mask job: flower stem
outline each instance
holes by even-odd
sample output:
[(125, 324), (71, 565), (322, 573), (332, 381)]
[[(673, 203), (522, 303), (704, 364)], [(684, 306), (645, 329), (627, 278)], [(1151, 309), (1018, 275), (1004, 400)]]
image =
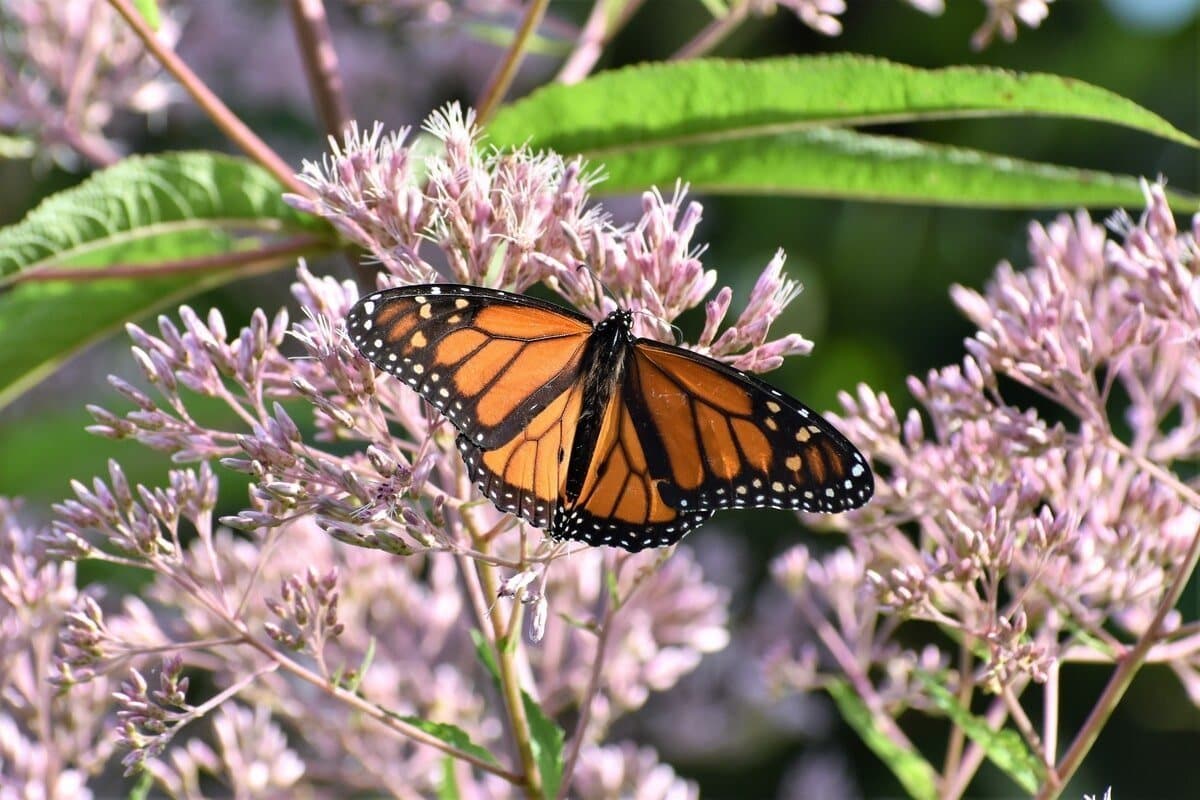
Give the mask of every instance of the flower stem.
[(515, 33), (513, 40), (480, 96), (476, 106), (478, 122), (482, 125), (489, 120), (507, 93), (522, 61), (530, 39), (536, 31), (549, 5), (549, 0), (531, 0), (520, 26)]
[[(609, 600), (610, 591), (601, 591), (602, 617), (597, 633), (597, 643), (588, 685), (581, 701), (579, 718), (565, 759), (562, 779), (557, 800), (565, 800), (570, 787), (574, 769), (580, 753), (590, 719), (593, 702), (599, 690), (607, 646), (614, 616), (617, 610)], [(608, 586), (611, 571), (606, 565), (603, 585)]]
[[(1046, 785), (1037, 796), (1038, 800), (1047, 800), (1058, 797), (1063, 788), (1080, 766), (1157, 641), (1167, 614), (1175, 607), (1200, 559), (1200, 528), (1198, 528), (1187, 553), (1160, 603), (1155, 615), (1133, 647), (1117, 658), (1117, 666), (1092, 710), (1056, 768), (1059, 781), (1056, 785)], [(1149, 460), (1133, 453), (1125, 444), (1114, 437), (1110, 437), (1112, 447), (1180, 494), (1181, 498), (1195, 507), (1200, 508), (1200, 495), (1171, 472)]]
[(164, 68), (172, 74), (220, 129), (248, 156), (269, 171), (290, 191), (311, 198), (313, 190), (296, 178), (294, 169), (290, 166), (233, 113), (174, 52), (163, 45), (130, 0), (107, 0), (117, 10)]
[(741, 0), (731, 6), (724, 16), (714, 19), (691, 40), (671, 56), (671, 60), (685, 60), (705, 55), (717, 46), (735, 30), (745, 19), (748, 14), (749, 6), (748, 0)]
[[(506, 625), (498, 605), (493, 603), (488, 612), (493, 634), (492, 640), (498, 676), (510, 723), (510, 727), (522, 766), (525, 778), (522, 783), (527, 794), (532, 800), (543, 797), (542, 778), (533, 752), (531, 730), (525, 710), (515, 663), (515, 655), (519, 646), (521, 613), (522, 605), (515, 600), (512, 615)], [(494, 566), (472, 562), (478, 573), (481, 587), (486, 597), (499, 597), (499, 587)]]
[(323, 0), (290, 0), (288, 3), (303, 65), (310, 89), (325, 132), (330, 136), (339, 138), (348, 126), (352, 115), (347, 104), (336, 51), (334, 47)]
[[(585, 78), (591, 72), (602, 53), (603, 49), (612, 38), (628, 21), (636, 10), (641, 7), (644, 0), (615, 0), (597, 0), (578, 37), (575, 47), (561, 68), (555, 80), (565, 84), (573, 84)], [(614, 5), (621, 5), (614, 14), (613, 9)]]
[(208, 611), (236, 632), (242, 642), (257, 650), (275, 664), (270, 669), (278, 668), (326, 693), (326, 694), (411, 740), (434, 748), (457, 760), (466, 762), (481, 770), (491, 773), (515, 785), (521, 785), (525, 782), (521, 776), (504, 769), (489, 761), (462, 750), (423, 730), (406, 722), (396, 714), (331, 682), (282, 654), (273, 646), (253, 636), (242, 621), (232, 617), (222, 605), (189, 583), (180, 581), (176, 574), (166, 575), (204, 606)]

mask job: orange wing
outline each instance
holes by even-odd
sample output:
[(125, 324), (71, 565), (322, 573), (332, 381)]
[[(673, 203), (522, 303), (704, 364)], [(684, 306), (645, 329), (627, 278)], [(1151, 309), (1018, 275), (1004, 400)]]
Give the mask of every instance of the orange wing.
[(666, 463), (658, 490), (664, 502), (684, 513), (743, 507), (766, 507), (835, 513), (862, 506), (874, 492), (873, 476), (863, 456), (832, 425), (802, 403), (754, 377), (694, 352), (642, 339), (633, 344), (628, 394), (641, 398), (642, 408), (634, 408), (637, 428), (662, 447)]
[(555, 515), (551, 530), (555, 537), (577, 539), (594, 546), (613, 545), (635, 552), (645, 548), (670, 545), (712, 516), (713, 511), (671, 506), (664, 498), (660, 488), (670, 483), (669, 468), (658, 433), (647, 425), (646, 398), (640, 396), (638, 386), (626, 377), (620, 390), (615, 392), (605, 408), (594, 448), (583, 463), (585, 467), (563, 490), (563, 502)]
[(501, 510), (515, 514), (546, 531), (551, 531), (554, 514), (563, 492), (568, 468), (568, 460), (573, 449), (583, 397), (583, 382), (579, 381), (554, 400), (511, 440), (491, 450), (483, 450), (464, 435), (458, 436), (458, 445), (472, 481)]
[(474, 444), (487, 450), (511, 442), (578, 380), (582, 355), (593, 326), (588, 318), (552, 304), (521, 295), (476, 287), (447, 285), (419, 285), (386, 290), (367, 295), (358, 302), (346, 318), (349, 337), (366, 358), (409, 385), (442, 412)]

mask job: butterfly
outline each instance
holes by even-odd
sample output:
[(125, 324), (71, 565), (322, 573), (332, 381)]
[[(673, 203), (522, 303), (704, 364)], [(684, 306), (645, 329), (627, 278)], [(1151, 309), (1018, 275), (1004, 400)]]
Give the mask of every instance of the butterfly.
[(619, 309), (597, 324), (578, 312), (533, 297), (467, 285), (435, 284), (394, 288), (366, 295), (349, 311), (346, 331), (363, 356), (407, 385), (443, 413), (458, 430), (457, 444), (473, 483), (502, 511), (511, 512), (554, 537), (634, 550), (673, 544), (720, 509), (752, 506), (836, 513), (864, 505), (874, 492), (873, 474), (861, 453), (827, 421), (795, 399), (755, 377), (690, 350), (633, 336), (631, 311)]

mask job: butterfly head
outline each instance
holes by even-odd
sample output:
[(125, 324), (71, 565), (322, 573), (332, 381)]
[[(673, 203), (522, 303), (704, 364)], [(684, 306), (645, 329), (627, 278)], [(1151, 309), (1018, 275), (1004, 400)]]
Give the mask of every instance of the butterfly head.
[(620, 336), (622, 334), (624, 339), (632, 339), (632, 329), (633, 311), (621, 308), (609, 314), (606, 318), (596, 325), (595, 333), (600, 336), (607, 334)]

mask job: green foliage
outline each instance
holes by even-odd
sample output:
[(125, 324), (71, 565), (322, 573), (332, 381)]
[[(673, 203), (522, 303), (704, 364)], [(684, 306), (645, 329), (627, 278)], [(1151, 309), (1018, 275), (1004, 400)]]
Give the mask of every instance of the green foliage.
[(455, 760), (447, 755), (442, 761), (442, 772), (441, 779), (437, 788), (437, 794), (438, 800), (457, 800), (461, 795), (457, 780), (455, 773)]
[[(0, 388), (0, 408), (55, 369), (71, 355), (118, 328), (122, 323), (177, 303), (194, 294), (233, 279), (294, 262), (296, 254), (254, 262), (253, 253), (265, 234), (304, 234), (313, 239), (312, 252), (318, 252), (332, 237), (325, 223), (291, 209), (281, 200), (282, 188), (267, 172), (245, 160), (214, 153), (188, 152), (149, 157), (131, 157), (46, 200), (16, 224), (0, 231)], [(142, 275), (105, 278), (105, 267), (162, 264), (245, 255), (242, 267), (153, 273)], [(96, 270), (95, 280), (45, 280), (62, 268)]]
[[(531, 748), (542, 779), (544, 797), (551, 800), (557, 796), (563, 777), (565, 731), (545, 714), (535, 699), (522, 689), (521, 694), (522, 702), (530, 730)], [(476, 650), (477, 656), (492, 677), (498, 689), (500, 688), (500, 673), (489, 642), (479, 630), (473, 629), (471, 634)]]
[(1009, 116), (1051, 116), (1104, 122), (1130, 128), (1195, 148), (1199, 143), (1158, 116), (1104, 89), (1066, 78), (971, 67), (925, 70), (870, 58), (842, 55), (738, 61), (708, 59), (607, 71), (573, 86), (550, 85), (500, 111), (487, 129), (491, 142), (504, 148), (523, 144), (579, 154), (604, 167), (607, 179), (599, 190), (619, 194), (683, 180), (709, 193), (835, 196), (881, 201), (1020, 208), (1075, 206), (1101, 207), (1142, 202), (1138, 182), (1131, 177), (1023, 161), (974, 150), (933, 145), (899, 137), (866, 136), (843, 128), (906, 121)]
[(157, 31), (160, 27), (161, 21), (160, 11), (157, 0), (133, 0), (133, 5), (146, 21), (150, 28)]
[(398, 719), (421, 730), (462, 751), (470, 754), (483, 761), (493, 764), (498, 764), (494, 756), (485, 748), (474, 743), (467, 732), (455, 725), (446, 723), (436, 723), (413, 716), (392, 715)]
[(860, 697), (846, 681), (832, 681), (826, 685), (826, 689), (837, 705), (842, 717), (856, 732), (863, 741), (884, 763), (892, 772), (914, 800), (934, 800), (938, 797), (936, 771), (922, 755), (911, 747), (902, 746), (878, 727), (879, 717), (872, 713)]
[(1034, 794), (1046, 778), (1044, 765), (1026, 746), (1020, 735), (1016, 731), (1008, 729), (994, 729), (987, 721), (963, 707), (955, 696), (933, 674), (917, 671), (916, 676), (936, 706), (970, 739), (981, 747), (989, 760), (1008, 775), (1025, 793)]

